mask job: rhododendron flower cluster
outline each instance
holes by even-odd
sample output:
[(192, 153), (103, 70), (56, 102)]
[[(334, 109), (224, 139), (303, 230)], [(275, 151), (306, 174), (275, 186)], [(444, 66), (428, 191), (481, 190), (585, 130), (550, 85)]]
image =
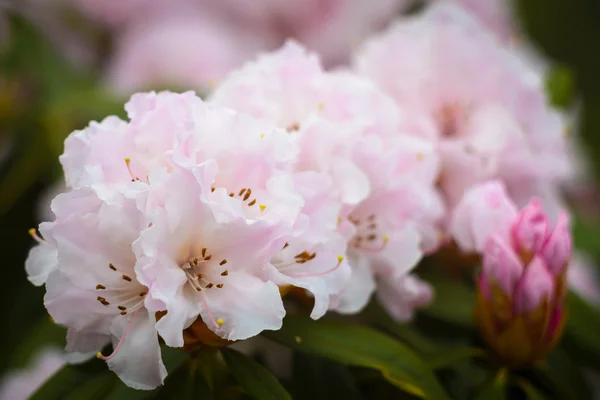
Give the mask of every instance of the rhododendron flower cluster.
[(507, 196), (503, 185), (497, 181), (474, 186), (467, 191), (459, 205), (453, 223), (457, 237), (465, 244), (472, 245), (475, 251), (482, 253), (482, 270), (478, 282), (477, 318), (484, 338), (493, 349), (507, 364), (515, 366), (525, 365), (543, 357), (551, 350), (561, 334), (565, 319), (564, 302), (566, 291), (567, 267), (571, 257), (572, 247), (568, 217), (564, 213), (559, 216), (555, 227), (551, 230), (549, 220), (538, 199), (534, 199), (518, 213), (514, 204)]
[[(67, 190), (51, 202), (52, 217), (30, 233), (39, 242), (30, 252), (26, 267), (31, 283), (46, 286), (45, 305), (55, 322), (68, 328), (67, 351), (84, 355), (97, 354), (130, 387), (153, 390), (166, 378), (160, 345), (189, 349), (209, 335), (211, 345), (243, 340), (281, 327), (286, 311), (284, 296), (291, 293), (312, 299), (311, 318), (319, 319), (329, 312), (357, 314), (374, 296), (397, 321), (411, 321), (416, 310), (432, 301), (433, 289), (412, 271), (422, 258), (449, 244), (483, 261), (478, 313), (486, 341), (511, 364), (523, 364), (544, 355), (560, 334), (566, 267), (572, 252), (567, 218), (555, 193), (559, 183), (572, 172), (560, 116), (547, 106), (539, 76), (468, 14), (453, 5), (435, 3), (423, 14), (401, 20), (380, 36), (367, 41), (355, 56), (355, 69), (327, 71), (319, 57), (292, 40), (275, 52), (262, 54), (226, 77), (204, 101), (194, 93), (151, 92), (134, 94), (126, 105), (127, 121), (111, 116), (69, 135), (61, 158)], [(507, 348), (505, 337), (519, 334), (523, 345), (517, 353)]]
[[(53, 222), (42, 222), (26, 267), (33, 284), (46, 284), (45, 304), (55, 322), (69, 327), (67, 350), (84, 354), (97, 352), (112, 342), (113, 354), (98, 354), (130, 387), (147, 390), (161, 384), (166, 374), (160, 355), (159, 337), (169, 346), (184, 347), (184, 330), (198, 320), (226, 341), (242, 340), (281, 327), (285, 311), (281, 295), (290, 287), (305, 289), (314, 300), (311, 318), (321, 318), (329, 309), (347, 313), (362, 310), (381, 280), (379, 296), (392, 314), (402, 321), (411, 318), (413, 309), (430, 301), (431, 288), (408, 273), (420, 259), (424, 249), (436, 246), (435, 222), (443, 210), (433, 185), (438, 161), (429, 144), (404, 133), (402, 119), (392, 101), (367, 81), (347, 73), (325, 73), (316, 58), (294, 43), (233, 74), (208, 103), (191, 93), (143, 93), (134, 95), (126, 105), (129, 121), (110, 116), (68, 136), (61, 159), (68, 189), (52, 201)], [(264, 70), (271, 81), (268, 94), (262, 87)]]

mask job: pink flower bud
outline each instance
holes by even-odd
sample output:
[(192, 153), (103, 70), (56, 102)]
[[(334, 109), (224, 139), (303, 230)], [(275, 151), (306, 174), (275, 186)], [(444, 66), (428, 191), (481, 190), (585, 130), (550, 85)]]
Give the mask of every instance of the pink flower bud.
[(545, 242), (541, 251), (542, 256), (546, 262), (551, 272), (557, 277), (567, 265), (572, 253), (572, 240), (569, 228), (569, 219), (566, 213), (562, 212), (559, 217), (554, 230)]
[(532, 199), (528, 205), (520, 211), (516, 221), (513, 225), (512, 232), (513, 246), (520, 252), (532, 255), (540, 251), (548, 235), (549, 225), (548, 219), (543, 210), (539, 199)]
[(513, 294), (517, 283), (523, 272), (523, 267), (522, 262), (506, 242), (502, 240), (500, 236), (494, 235), (488, 239), (484, 247), (483, 258), (483, 275), (487, 284), (495, 283), (500, 287), (503, 292), (509, 296)]
[(514, 308), (516, 313), (529, 313), (535, 311), (544, 299), (550, 300), (553, 295), (554, 289), (554, 278), (548, 268), (543, 258), (535, 256), (531, 262), (526, 268), (516, 290), (514, 302)]

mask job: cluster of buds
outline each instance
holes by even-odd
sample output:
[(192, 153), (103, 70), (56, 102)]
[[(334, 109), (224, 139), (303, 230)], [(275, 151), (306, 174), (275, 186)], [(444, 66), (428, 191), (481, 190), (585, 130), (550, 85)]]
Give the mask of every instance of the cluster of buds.
[(476, 310), (476, 317), (484, 339), (500, 359), (506, 364), (513, 367), (526, 365), (544, 357), (554, 347), (562, 332), (565, 320), (564, 302), (566, 291), (566, 275), (568, 263), (571, 256), (572, 246), (568, 217), (565, 213), (561, 213), (552, 231), (547, 215), (544, 212), (539, 201), (535, 198), (510, 221), (509, 229), (489, 236), (484, 244), (482, 258), (483, 268), (478, 280), (478, 300)]

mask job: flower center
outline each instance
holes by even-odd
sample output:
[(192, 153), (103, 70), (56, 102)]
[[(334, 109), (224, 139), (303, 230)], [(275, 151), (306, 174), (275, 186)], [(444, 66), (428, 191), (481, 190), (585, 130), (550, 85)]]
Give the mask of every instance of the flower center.
[(107, 267), (116, 274), (121, 274), (121, 278), (126, 285), (120, 285), (117, 289), (112, 289), (104, 284), (97, 284), (95, 288), (96, 292), (102, 292), (102, 295), (97, 295), (97, 300), (103, 305), (107, 307), (115, 307), (118, 311), (120, 315), (127, 315), (128, 312), (133, 312), (142, 307), (144, 303), (144, 299), (147, 294), (147, 289), (136, 281), (134, 282), (130, 276), (119, 272), (117, 268), (111, 262)]
[(388, 236), (380, 232), (379, 225), (375, 214), (371, 214), (365, 218), (361, 218), (351, 215), (349, 217), (350, 222), (355, 226), (356, 232), (354, 236), (350, 241), (349, 246), (357, 250), (373, 253), (379, 252), (384, 249), (389, 239)]
[(437, 114), (437, 118), (440, 130), (441, 136), (447, 138), (452, 138), (458, 136), (466, 118), (466, 112), (465, 107), (458, 103), (453, 102), (444, 105), (440, 108)]
[(215, 287), (219, 289), (224, 287), (224, 279), (228, 276), (229, 272), (225, 267), (227, 263), (227, 259), (223, 259), (218, 263), (218, 267), (214, 268), (210, 268), (209, 265), (214, 264), (213, 255), (209, 253), (207, 248), (202, 248), (200, 255), (191, 259), (181, 266), (187, 277), (189, 285), (200, 293), (204, 289), (211, 289)]

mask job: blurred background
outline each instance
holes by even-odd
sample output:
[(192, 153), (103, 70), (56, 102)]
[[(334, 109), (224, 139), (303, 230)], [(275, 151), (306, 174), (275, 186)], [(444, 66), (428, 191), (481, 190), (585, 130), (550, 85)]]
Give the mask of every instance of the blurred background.
[[(0, 290), (3, 323), (0, 332), (0, 376), (23, 367), (33, 360), (38, 351), (48, 345), (55, 345), (59, 350), (64, 344), (64, 331), (51, 322), (43, 306), (44, 289), (35, 287), (27, 281), (23, 265), (33, 241), (27, 231), (49, 217), (49, 201), (61, 190), (62, 180), (58, 156), (62, 153), (64, 138), (74, 130), (83, 128), (90, 121), (113, 114), (124, 117), (123, 104), (133, 92), (145, 90), (194, 90), (202, 96), (210, 92), (228, 73), (259, 53), (280, 47), (288, 37), (295, 38), (320, 55), (327, 69), (345, 65), (354, 49), (370, 35), (384, 28), (392, 21), (426, 6), (423, 1), (397, 0), (0, 0), (0, 252), (2, 259)], [(523, 55), (547, 77), (549, 99), (573, 119), (573, 134), (579, 138), (587, 172), (564, 191), (575, 213), (575, 234), (580, 263), (589, 267), (573, 277), (591, 300), (600, 301), (595, 281), (600, 253), (600, 210), (596, 179), (600, 166), (600, 5), (597, 0), (460, 0), (505, 41), (517, 39), (524, 45)]]

